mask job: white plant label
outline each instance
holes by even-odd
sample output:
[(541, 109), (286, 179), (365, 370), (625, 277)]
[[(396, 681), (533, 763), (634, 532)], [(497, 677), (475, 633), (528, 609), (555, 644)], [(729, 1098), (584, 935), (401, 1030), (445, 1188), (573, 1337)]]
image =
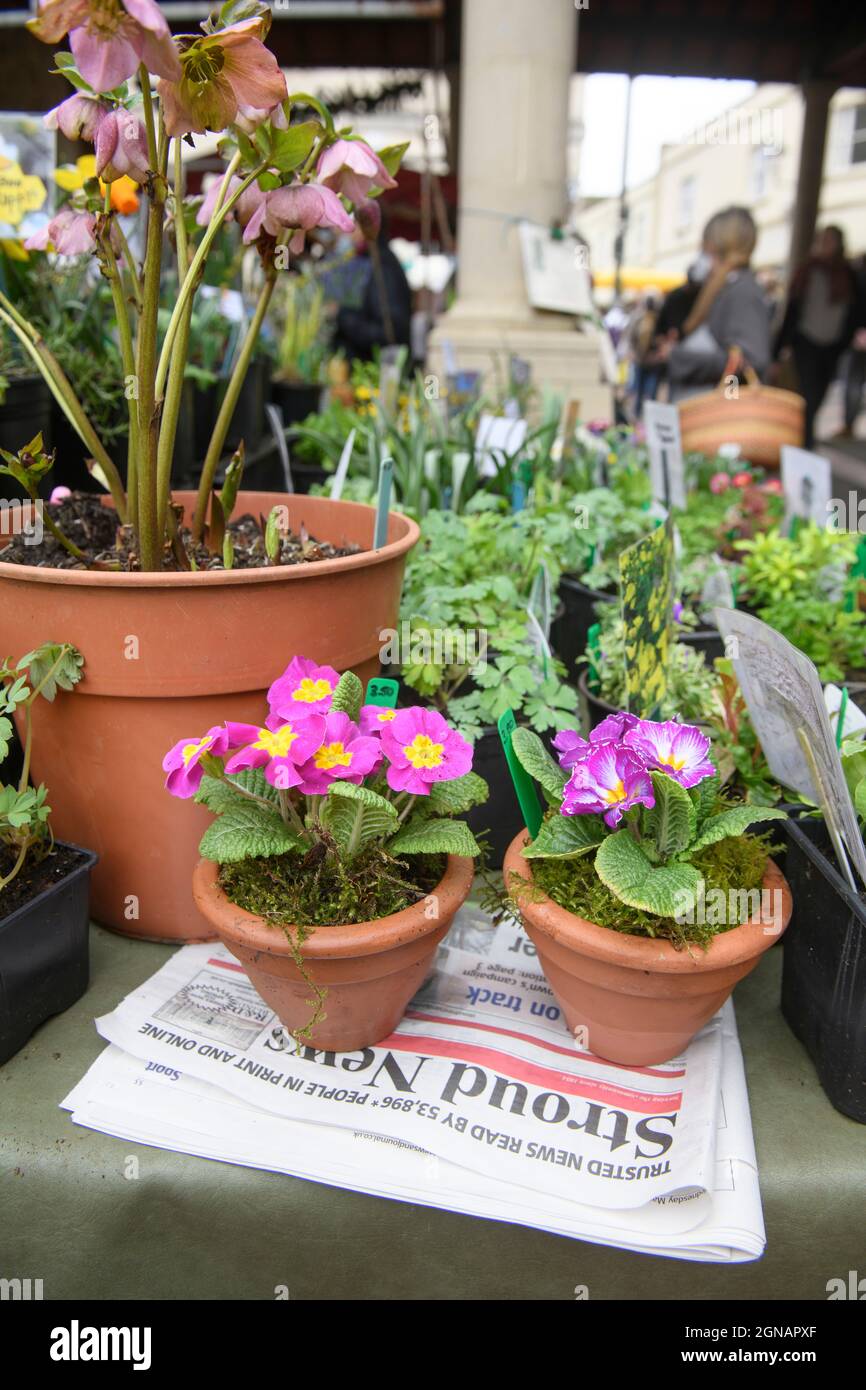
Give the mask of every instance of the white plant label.
[(830, 513), (832, 493), (831, 465), (827, 459), (807, 450), (785, 445), (781, 451), (781, 479), (785, 500), (785, 531), (789, 531), (795, 517), (803, 521), (813, 521), (821, 527), (826, 527)]
[[(713, 616), (724, 638), (758, 738), (774, 778), (824, 808), (831, 834), (837, 831), (862, 880), (866, 884), (866, 852), (830, 722), (820, 679), (813, 663), (770, 626), (742, 612), (717, 608)], [(808, 741), (819, 786), (800, 739), (803, 734)]]
[(647, 400), (644, 404), (643, 412), (650, 463), (650, 475), (654, 499), (667, 507), (684, 508), (686, 504), (685, 472), (680, 431), (679, 415), (676, 406)]
[(342, 450), (330, 495), (332, 500), (340, 500), (347, 475), (352, 453), (355, 433), (353, 428), (349, 433)]
[(527, 423), (525, 419), (494, 416), (489, 413), (481, 413), (476, 436), (477, 469), (481, 476), (495, 476), (502, 464), (503, 456), (514, 455), (523, 445), (527, 432)]

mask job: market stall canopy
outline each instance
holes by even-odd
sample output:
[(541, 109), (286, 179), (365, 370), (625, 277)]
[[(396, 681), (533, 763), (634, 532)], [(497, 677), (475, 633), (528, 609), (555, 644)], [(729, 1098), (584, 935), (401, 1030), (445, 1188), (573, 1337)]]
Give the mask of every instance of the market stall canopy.
[[(685, 279), (683, 273), (633, 267), (623, 267), (620, 278), (622, 289), (627, 291), (632, 290), (656, 289), (666, 291), (682, 285)], [(594, 289), (602, 289), (614, 287), (617, 272), (611, 268), (591, 272)]]

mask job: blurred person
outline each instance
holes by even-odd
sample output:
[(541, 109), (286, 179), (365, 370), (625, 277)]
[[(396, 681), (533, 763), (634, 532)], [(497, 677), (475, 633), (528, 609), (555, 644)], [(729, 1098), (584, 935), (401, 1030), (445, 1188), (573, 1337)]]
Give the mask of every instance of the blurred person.
[(631, 388), (633, 395), (633, 410), (636, 418), (640, 419), (643, 400), (654, 400), (658, 388), (661, 363), (657, 348), (657, 325), (661, 303), (658, 291), (649, 290), (638, 303), (627, 330), (628, 348), (631, 356), (632, 368)]
[(805, 446), (813, 447), (815, 418), (830, 385), (835, 377), (840, 357), (851, 342), (856, 329), (863, 324), (862, 298), (856, 275), (845, 255), (844, 235), (839, 227), (830, 225), (817, 232), (810, 255), (793, 275), (782, 325), (776, 338), (774, 356), (783, 360), (793, 358), (799, 382), (799, 389), (806, 402)]
[(862, 406), (863, 389), (866, 382), (866, 328), (863, 321), (866, 317), (866, 255), (862, 255), (851, 264), (857, 281), (859, 311), (857, 316), (860, 320), (855, 330), (844, 368), (844, 428), (841, 433), (842, 437), (851, 437)]
[(411, 346), (412, 294), (406, 275), (400, 262), (388, 244), (386, 209), (381, 208), (381, 223), (375, 241), (367, 240), (359, 224), (352, 235), (362, 280), (359, 304), (342, 304), (336, 309), (334, 343), (335, 350), (343, 350), (349, 358), (371, 359), (375, 348), (396, 345)]
[(731, 354), (736, 350), (738, 359), (733, 368), (739, 372), (746, 363), (762, 378), (770, 362), (770, 339), (769, 316), (764, 298), (750, 264), (758, 234), (752, 215), (743, 207), (729, 207), (714, 215), (705, 226), (702, 241), (702, 254), (708, 258), (708, 272), (679, 331), (672, 328), (658, 350), (667, 363), (671, 402), (705, 392), (718, 384), (731, 362)]

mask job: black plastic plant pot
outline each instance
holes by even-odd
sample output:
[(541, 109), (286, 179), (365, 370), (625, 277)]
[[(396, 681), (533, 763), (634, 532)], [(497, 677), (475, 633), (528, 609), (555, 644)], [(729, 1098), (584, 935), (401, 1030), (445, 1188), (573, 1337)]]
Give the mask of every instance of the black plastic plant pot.
[(261, 443), (266, 424), (264, 408), (267, 397), (266, 366), (265, 361), (253, 359), (243, 382), (238, 399), (229, 427), (226, 443), (226, 449), (235, 449), (242, 439), (247, 457), (255, 452)]
[(561, 611), (554, 620), (551, 630), (551, 645), (566, 667), (569, 678), (573, 684), (578, 678), (581, 658), (585, 655), (590, 628), (598, 621), (597, 604), (616, 602), (616, 596), (589, 588), (572, 575), (563, 575), (559, 583), (558, 594), (561, 604)]
[(57, 847), (74, 853), (77, 860), (62, 879), (48, 886), (0, 920), (0, 1066), (15, 1055), (44, 1021), (74, 1004), (85, 993), (89, 978), (89, 918), (90, 872), (98, 857), (94, 853), (76, 846), (61, 844)]
[(723, 658), (725, 654), (724, 641), (718, 629), (709, 627), (692, 630), (684, 630), (677, 633), (678, 640), (699, 650), (703, 656), (706, 664), (712, 668), (714, 661), (718, 658)]
[(836, 1110), (866, 1125), (866, 897), (853, 892), (837, 868), (826, 826), (818, 819), (801, 819), (784, 823), (789, 843), (785, 871), (793, 897), (793, 915), (783, 943), (782, 1014), (814, 1063), (822, 1087)]
[(314, 383), (282, 381), (274, 378), (271, 383), (271, 398), (281, 408), (283, 415), (283, 422), (285, 426), (300, 424), (311, 415), (318, 412), (322, 394), (322, 387)]
[(524, 823), (498, 731), (494, 726), (485, 729), (475, 744), (472, 769), (488, 783), (489, 800), (467, 812), (466, 820), (473, 833), (477, 835), (487, 831), (485, 838), (489, 848), (488, 863), (491, 868), (500, 868), (509, 844), (524, 827)]
[[(52, 397), (41, 375), (29, 377), (14, 378), (9, 381), (0, 411), (0, 449), (15, 454), (38, 433), (42, 433), (44, 446), (47, 451), (53, 446), (52, 423)], [(2, 482), (2, 495), (8, 499), (25, 497), (27, 493), (10, 477), (3, 477)], [(55, 482), (46, 480), (44, 491), (46, 496)]]
[(588, 729), (593, 729), (611, 714), (620, 712), (617, 707), (604, 700), (598, 695), (593, 692), (589, 684), (589, 678), (588, 671), (584, 667), (578, 678), (578, 688), (584, 704)]

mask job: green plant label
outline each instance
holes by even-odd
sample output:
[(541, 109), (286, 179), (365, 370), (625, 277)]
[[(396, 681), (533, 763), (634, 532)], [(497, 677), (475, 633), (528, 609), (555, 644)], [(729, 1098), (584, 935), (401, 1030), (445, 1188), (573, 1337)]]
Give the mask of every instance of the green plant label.
[(519, 761), (513, 748), (512, 737), (517, 725), (513, 711), (509, 708), (498, 720), (498, 729), (504, 752), (524, 821), (531, 838), (535, 838), (541, 825), (543, 816), (542, 809), (534, 782), (528, 773)]
[(644, 718), (654, 718), (667, 691), (667, 673), (673, 635), (674, 559), (672, 524), (670, 518), (654, 531), (622, 552), (620, 559), (620, 580), (626, 671), (626, 704), (628, 711)]
[(368, 683), (364, 703), (381, 707), (396, 708), (399, 692), (399, 681), (389, 678), (377, 677), (371, 679)]

